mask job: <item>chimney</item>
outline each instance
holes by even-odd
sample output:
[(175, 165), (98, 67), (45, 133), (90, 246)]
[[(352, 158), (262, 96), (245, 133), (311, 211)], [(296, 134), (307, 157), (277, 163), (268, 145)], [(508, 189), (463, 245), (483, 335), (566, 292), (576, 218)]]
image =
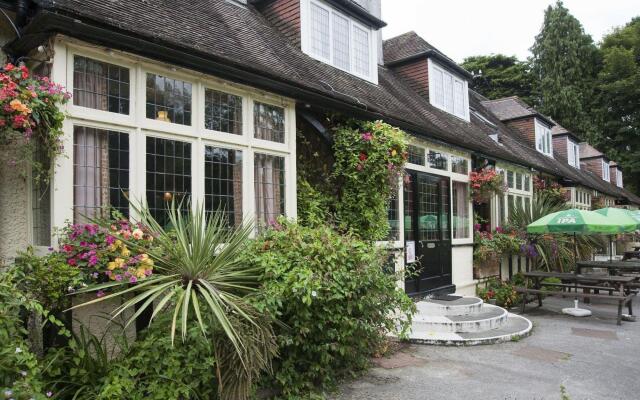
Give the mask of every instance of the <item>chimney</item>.
[[(356, 0), (356, 2), (362, 5), (368, 10), (370, 14), (381, 20), (382, 13), (381, 10), (381, 6), (382, 0)], [(382, 29), (378, 29), (376, 33), (377, 38), (376, 38), (378, 58), (378, 65), (384, 65), (383, 47), (382, 36)]]

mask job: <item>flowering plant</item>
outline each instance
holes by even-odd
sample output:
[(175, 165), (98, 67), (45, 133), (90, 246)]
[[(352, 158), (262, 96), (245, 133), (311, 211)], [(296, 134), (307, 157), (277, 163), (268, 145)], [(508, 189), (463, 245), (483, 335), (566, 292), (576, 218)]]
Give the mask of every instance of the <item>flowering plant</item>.
[(567, 193), (559, 183), (543, 177), (535, 176), (533, 178), (533, 185), (534, 189), (538, 195), (542, 196), (546, 196), (560, 203), (564, 203), (569, 200), (567, 197)]
[(147, 253), (142, 252), (134, 253), (123, 243), (122, 239), (133, 242), (143, 248), (151, 248), (154, 238), (141, 224), (133, 224), (126, 220), (113, 221), (108, 230), (95, 224), (74, 224), (65, 228), (59, 252), (65, 255), (68, 265), (74, 266), (82, 270), (86, 283), (98, 283), (110, 281), (125, 281), (133, 284), (152, 275), (154, 263)]
[(514, 254), (519, 254), (522, 250), (522, 246), (525, 242), (519, 233), (514, 230), (498, 227), (492, 232), (479, 230), (479, 225), (476, 225), (474, 236), (474, 261), (479, 261), (481, 262), (497, 258), (503, 255)]
[(483, 170), (470, 172), (471, 197), (475, 203), (480, 204), (490, 201), (492, 195), (500, 195), (504, 193), (505, 187), (503, 176), (499, 174), (493, 169), (481, 169)]
[(51, 163), (47, 167), (41, 160), (36, 160), (34, 156), (36, 147), (48, 161), (54, 160), (63, 150), (61, 140), (64, 115), (60, 110), (58, 106), (65, 104), (71, 96), (63, 87), (50, 81), (49, 78), (33, 75), (24, 65), (18, 66), (7, 64), (0, 71), (0, 145), (18, 145), (19, 150), (16, 154), (14, 159), (10, 161), (13, 166), (22, 163), (24, 168), (30, 164), (35, 180), (47, 180)]
[(353, 121), (347, 124), (339, 126), (334, 133), (334, 147), (335, 165), (333, 178), (340, 189), (339, 200), (336, 205), (337, 217), (343, 229), (352, 231), (367, 239), (374, 240), (381, 240), (385, 238), (389, 229), (387, 218), (389, 201), (397, 190), (399, 179), (404, 173), (404, 167), (407, 157), (407, 145), (406, 134), (401, 130), (381, 121), (369, 122)]

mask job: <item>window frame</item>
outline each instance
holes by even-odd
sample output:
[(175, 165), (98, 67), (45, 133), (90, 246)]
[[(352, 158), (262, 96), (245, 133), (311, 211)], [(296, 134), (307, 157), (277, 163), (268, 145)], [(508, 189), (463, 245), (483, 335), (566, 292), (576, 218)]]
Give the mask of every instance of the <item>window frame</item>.
[[(63, 124), (65, 156), (61, 157), (54, 170), (54, 177), (52, 182), (51, 223), (52, 231), (73, 218), (73, 181), (64, 177), (73, 176), (73, 130), (75, 125), (122, 132), (129, 135), (129, 191), (132, 199), (144, 199), (146, 191), (146, 140), (148, 136), (191, 143), (191, 162), (192, 196), (195, 201), (204, 202), (205, 184), (204, 158), (205, 145), (242, 151), (242, 205), (244, 218), (253, 218), (255, 210), (254, 167), (253, 161), (255, 152), (283, 157), (285, 161), (285, 191), (282, 195), (285, 201), (285, 216), (296, 218), (295, 102), (291, 99), (262, 91), (248, 86), (229, 82), (216, 77), (168, 65), (131, 54), (118, 51), (105, 50), (78, 40), (58, 35), (53, 43), (55, 51), (51, 79), (69, 88), (73, 89), (73, 57), (77, 55), (129, 68), (130, 84), (130, 114), (126, 115), (74, 106), (71, 101), (64, 108), (68, 115)], [(154, 73), (192, 83), (192, 123), (188, 126), (147, 119), (146, 114), (146, 72)], [(242, 97), (243, 119), (242, 135), (219, 132), (205, 129), (205, 87)], [(284, 108), (285, 124), (284, 144), (253, 138), (253, 105), (256, 101)], [(130, 215), (135, 218), (135, 211), (131, 210)]]
[[(551, 127), (542, 122), (538, 118), (534, 118), (535, 142), (535, 147), (537, 151), (549, 157), (553, 158), (553, 142), (552, 138)], [(539, 140), (542, 145), (542, 149), (538, 146)]]
[(612, 181), (610, 179), (610, 166), (609, 162), (605, 161), (605, 159), (601, 159), (602, 177), (603, 180), (608, 182)]
[[(441, 105), (436, 98), (436, 79), (429, 79), (429, 102), (433, 106), (467, 122), (470, 122), (469, 98), (468, 81), (447, 69), (447, 68), (436, 62), (432, 58), (428, 58), (428, 76), (432, 78), (438, 73), (442, 75), (442, 86), (443, 102)], [(462, 83), (463, 96), (462, 101), (462, 106), (464, 113), (461, 115), (455, 113), (455, 90), (456, 82)], [(451, 98), (451, 110), (447, 109), (446, 101), (447, 96), (444, 83), (447, 78), (450, 78), (452, 82), (450, 98)]]
[(623, 182), (623, 178), (622, 171), (618, 168), (616, 168), (616, 185), (621, 188), (623, 188), (624, 187)]
[(577, 169), (580, 169), (580, 161), (579, 144), (567, 137), (567, 156), (568, 164), (572, 166)]
[[(524, 205), (528, 198), (530, 208), (533, 200), (533, 194), (534, 190), (532, 181), (533, 173), (525, 168), (504, 164), (500, 164), (495, 167), (497, 172), (503, 175), (506, 189), (501, 197), (504, 205), (503, 212), (504, 216), (500, 211), (499, 203), (500, 199), (498, 195), (494, 196), (492, 208), (492, 225), (494, 228), (500, 226), (508, 220), (510, 211), (509, 196), (512, 196), (515, 204), (519, 201)], [(508, 187), (508, 179), (509, 171), (513, 177), (513, 187)], [(516, 189), (516, 180), (518, 175), (521, 175), (520, 189)], [(528, 179), (528, 190), (524, 189), (527, 187), (525, 183)]]
[[(378, 64), (378, 48), (377, 44), (378, 30), (367, 26), (359, 22), (354, 18), (338, 10), (322, 0), (300, 0), (300, 7), (301, 29), (301, 48), (303, 52), (313, 58), (331, 66), (360, 78), (376, 84), (378, 83), (377, 62)], [(311, 4), (329, 12), (329, 58), (324, 57), (314, 53), (312, 49), (311, 24)], [(349, 70), (339, 66), (334, 62), (334, 22), (333, 18), (334, 14), (348, 21), (349, 37)], [(355, 70), (355, 58), (353, 38), (354, 26), (368, 33), (369, 55), (369, 73), (366, 75), (359, 73)]]

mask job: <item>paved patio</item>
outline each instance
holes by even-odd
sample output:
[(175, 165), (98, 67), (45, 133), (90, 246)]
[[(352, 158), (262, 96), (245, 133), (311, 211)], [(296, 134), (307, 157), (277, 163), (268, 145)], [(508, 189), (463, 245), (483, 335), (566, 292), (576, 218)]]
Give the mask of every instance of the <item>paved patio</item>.
[[(334, 400), (360, 399), (411, 400), (463, 399), (468, 400), (532, 400), (561, 399), (561, 385), (571, 400), (621, 399), (625, 400), (640, 399), (640, 322), (623, 322), (622, 326), (616, 326), (617, 305), (600, 303), (580, 306), (593, 310), (593, 315), (585, 318), (577, 318), (559, 313), (562, 308), (572, 306), (571, 299), (547, 298), (540, 310), (531, 303), (525, 316), (532, 320), (534, 327), (531, 335), (516, 342), (474, 347), (447, 347), (408, 345), (389, 358), (375, 360), (378, 366), (361, 378), (343, 385)], [(640, 310), (640, 301), (636, 297), (633, 309)]]

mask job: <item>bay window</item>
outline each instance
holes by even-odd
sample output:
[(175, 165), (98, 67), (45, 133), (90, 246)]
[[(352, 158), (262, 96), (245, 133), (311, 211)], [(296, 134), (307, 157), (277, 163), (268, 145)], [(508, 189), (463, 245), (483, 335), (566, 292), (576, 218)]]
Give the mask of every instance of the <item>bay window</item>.
[(323, 62), (377, 84), (377, 48), (374, 43), (375, 30), (358, 23), (352, 18), (340, 12), (324, 1), (314, 0), (301, 0), (302, 51)]
[[(127, 197), (136, 202), (146, 200), (152, 215), (163, 225), (167, 225), (166, 207), (170, 201), (188, 201), (204, 205), (207, 212), (222, 211), (228, 226), (238, 226), (244, 219), (255, 219), (259, 225), (267, 224), (281, 215), (295, 216), (295, 108), (291, 100), (208, 78), (198, 74), (166, 69), (124, 54), (103, 54), (98, 50), (75, 44), (58, 43), (60, 53), (68, 52), (66, 73), (62, 74), (63, 68), (56, 69), (59, 75), (51, 78), (74, 90), (74, 103), (68, 110), (64, 139), (68, 154), (60, 160), (55, 172), (51, 203), (55, 208), (51, 221), (53, 226), (61, 227), (68, 221), (85, 222), (86, 218), (108, 216), (102, 212), (114, 207), (126, 216), (130, 213)], [(37, 222), (39, 231), (47, 227), (43, 223)], [(49, 230), (38, 235), (46, 238)]]

